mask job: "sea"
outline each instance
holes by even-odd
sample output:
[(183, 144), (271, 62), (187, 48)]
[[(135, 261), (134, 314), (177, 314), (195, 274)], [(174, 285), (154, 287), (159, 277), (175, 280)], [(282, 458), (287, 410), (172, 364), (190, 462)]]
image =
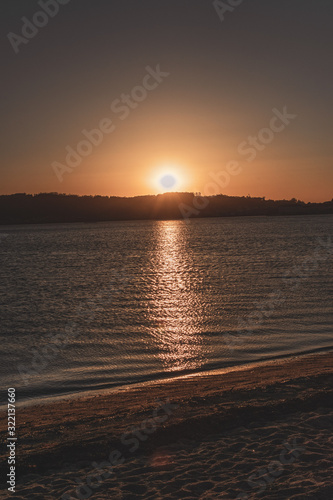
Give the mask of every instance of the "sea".
[(227, 369), (332, 349), (333, 301), (333, 260), (332, 215), (304, 216), (215, 218), (169, 221), (140, 221), (0, 226), (0, 312), (0, 372), (3, 398), (2, 403), (6, 404), (7, 388), (15, 388), (17, 404), (27, 405), (76, 396), (101, 393), (139, 383)]

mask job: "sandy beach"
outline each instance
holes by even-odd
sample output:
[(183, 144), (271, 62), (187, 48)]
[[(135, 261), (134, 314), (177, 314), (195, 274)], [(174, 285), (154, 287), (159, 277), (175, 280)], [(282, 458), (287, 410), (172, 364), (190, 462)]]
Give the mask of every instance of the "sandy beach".
[[(1, 498), (24, 499), (92, 498), (97, 499), (220, 499), (333, 499), (332, 415), (333, 353), (323, 353), (280, 361), (224, 373), (204, 375), (134, 386), (102, 395), (21, 408), (17, 409), (18, 442), (17, 447), (17, 481), (15, 494), (1, 489)], [(6, 414), (1, 414), (1, 434), (6, 438)], [(7, 461), (7, 452), (0, 459)]]

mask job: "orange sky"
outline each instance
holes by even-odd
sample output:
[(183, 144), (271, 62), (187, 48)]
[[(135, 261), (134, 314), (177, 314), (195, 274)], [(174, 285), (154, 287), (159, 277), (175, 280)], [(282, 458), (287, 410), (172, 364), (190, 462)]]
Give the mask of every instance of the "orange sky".
[[(278, 199), (294, 197), (306, 201), (323, 201), (332, 199), (333, 172), (332, 165), (332, 68), (328, 63), (332, 37), (329, 12), (333, 8), (317, 9), (307, 0), (302, 1), (302, 17), (296, 4), (289, 6), (287, 21), (285, 9), (278, 5), (244, 2), (222, 23), (212, 5), (194, 0), (190, 10), (182, 3), (159, 6), (149, 0), (144, 0), (145, 8), (130, 0), (118, 5), (95, 6), (84, 0), (80, 5), (68, 4), (53, 22), (44, 28), (15, 54), (10, 45), (3, 47), (4, 122), (0, 194), (55, 192), (128, 196), (166, 192), (167, 188), (159, 182), (163, 175), (172, 174), (176, 182), (169, 190), (209, 192), (214, 175), (224, 176), (229, 162), (238, 162), (237, 175), (232, 175), (215, 190), (228, 195), (247, 195)], [(102, 125), (110, 131), (91, 136), (99, 145), (88, 145), (89, 154), (81, 157), (74, 169), (66, 161), (67, 147), (77, 151), (86, 134)], [(12, 8), (6, 6), (4, 19), (9, 31), (21, 32), (20, 15), (33, 16), (34, 7), (23, 2)], [(288, 114), (297, 115), (287, 124), (276, 118), (276, 110), (282, 114), (285, 106)], [(59, 173), (59, 164), (65, 165), (66, 172)], [(57, 162), (58, 177), (52, 166)]]

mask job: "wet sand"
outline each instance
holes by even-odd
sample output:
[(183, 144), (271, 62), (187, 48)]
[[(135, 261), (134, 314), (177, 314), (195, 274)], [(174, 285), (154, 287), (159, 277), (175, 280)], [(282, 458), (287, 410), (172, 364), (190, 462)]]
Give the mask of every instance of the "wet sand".
[[(131, 387), (104, 395), (64, 401), (17, 409), (18, 459), (16, 493), (0, 490), (0, 498), (25, 499), (83, 498), (110, 499), (178, 499), (182, 498), (223, 499), (249, 498), (296, 499), (333, 499), (333, 397), (333, 353), (324, 353), (285, 360), (227, 373), (203, 375)], [(1, 432), (6, 438), (6, 415), (1, 414)], [(6, 459), (7, 452), (0, 457)]]

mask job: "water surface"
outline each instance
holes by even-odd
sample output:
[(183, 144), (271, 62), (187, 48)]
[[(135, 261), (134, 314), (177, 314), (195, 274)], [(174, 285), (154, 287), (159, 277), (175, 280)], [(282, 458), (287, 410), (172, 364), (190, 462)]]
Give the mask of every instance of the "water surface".
[(17, 387), (19, 401), (36, 401), (41, 398), (109, 388), (137, 382), (188, 373), (232, 366), (333, 347), (332, 334), (332, 245), (329, 238), (332, 232), (333, 216), (323, 216), (218, 218), (183, 221), (148, 221), (14, 226), (0, 227), (1, 289), (1, 321), (0, 328), (1, 352), (0, 376), (4, 387)]

